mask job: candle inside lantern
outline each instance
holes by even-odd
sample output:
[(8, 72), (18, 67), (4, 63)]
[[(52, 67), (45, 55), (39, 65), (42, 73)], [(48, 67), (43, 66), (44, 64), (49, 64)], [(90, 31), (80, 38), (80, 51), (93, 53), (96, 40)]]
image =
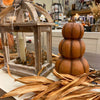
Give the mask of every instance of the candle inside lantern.
[(19, 45), (19, 49), (21, 61), (24, 62), (26, 61), (26, 56), (25, 49), (25, 45), (24, 34), (22, 33), (18, 33)]

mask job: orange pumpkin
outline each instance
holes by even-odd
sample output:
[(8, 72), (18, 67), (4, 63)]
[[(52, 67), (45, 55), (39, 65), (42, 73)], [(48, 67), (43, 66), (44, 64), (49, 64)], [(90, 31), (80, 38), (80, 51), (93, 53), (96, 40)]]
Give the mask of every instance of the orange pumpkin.
[(2, 0), (2, 1), (5, 6), (9, 6), (13, 4), (14, 0)]
[(86, 59), (84, 58), (78, 59), (68, 60), (70, 59), (59, 58), (55, 65), (55, 68), (58, 73), (68, 74), (75, 75), (79, 75), (84, 73), (88, 73), (89, 71), (89, 65)]
[(83, 40), (67, 40), (63, 39), (63, 41), (62, 39), (59, 45), (59, 51), (62, 56), (69, 59), (72, 58), (73, 59), (82, 57), (85, 51), (85, 45)]
[[(10, 50), (12, 48), (14, 48), (14, 39), (12, 34), (8, 33), (8, 42)], [(0, 49), (2, 49), (2, 42), (0, 38)]]
[(84, 31), (83, 25), (78, 23), (69, 23), (65, 24), (62, 30), (62, 34), (65, 39), (81, 39), (83, 37)]
[(5, 6), (11, 6), (14, 2), (14, 4), (18, 4), (22, 2), (23, 1), (25, 2), (30, 0), (3, 0), (2, 1)]

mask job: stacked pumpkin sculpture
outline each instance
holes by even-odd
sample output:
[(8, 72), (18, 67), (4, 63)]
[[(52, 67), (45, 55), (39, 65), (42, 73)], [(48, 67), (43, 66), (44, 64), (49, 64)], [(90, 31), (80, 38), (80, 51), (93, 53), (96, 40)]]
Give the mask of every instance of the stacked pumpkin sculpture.
[(62, 39), (59, 45), (59, 51), (61, 55), (61, 56), (57, 61), (55, 65), (55, 68), (57, 72), (65, 74), (78, 75), (89, 72), (89, 65), (87, 61), (83, 56), (85, 52), (85, 45), (83, 40), (80, 39), (83, 37), (84, 32), (84, 28), (83, 28), (82, 24), (76, 23), (67, 23), (69, 24), (65, 24), (62, 30), (62, 34), (64, 38), (63, 41)]

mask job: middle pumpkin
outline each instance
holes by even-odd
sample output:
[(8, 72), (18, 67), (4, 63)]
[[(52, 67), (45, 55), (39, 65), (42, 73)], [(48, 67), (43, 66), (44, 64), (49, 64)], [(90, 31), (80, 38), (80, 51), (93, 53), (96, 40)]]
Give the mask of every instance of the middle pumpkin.
[(85, 51), (85, 45), (83, 40), (67, 40), (63, 39), (63, 41), (62, 39), (59, 45), (59, 51), (61, 55), (65, 58), (72, 59), (74, 59), (82, 57)]

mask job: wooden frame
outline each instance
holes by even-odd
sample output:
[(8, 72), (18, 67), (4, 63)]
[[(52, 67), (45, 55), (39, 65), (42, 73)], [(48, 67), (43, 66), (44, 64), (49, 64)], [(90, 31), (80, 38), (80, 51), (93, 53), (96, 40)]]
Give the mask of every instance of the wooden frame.
[[(33, 75), (37, 75), (37, 73), (41, 70), (42, 66), (44, 67), (44, 66), (46, 67), (42, 74), (40, 75), (46, 76), (52, 69), (53, 68), (52, 63), (52, 25), (54, 25), (54, 24), (49, 14), (42, 8), (35, 4), (33, 4), (29, 2), (23, 2), (22, 4), (22, 8), (20, 8), (16, 23), (13, 23), (13, 31), (12, 28), (12, 24), (10, 23), (6, 23), (0, 24), (0, 32), (1, 32), (3, 48), (5, 60), (5, 66), (8, 64), (10, 65), (10, 69), (12, 73), (17, 74), (22, 76)], [(36, 56), (35, 57), (35, 67), (29, 67), (28, 65), (28, 67), (23, 65), (17, 64), (14, 63), (14, 59), (13, 61), (10, 61), (9, 56), (9, 49), (7, 36), (6, 32), (33, 32), (34, 34), (35, 51)], [(42, 65), (41, 60), (41, 32), (46, 32), (47, 36), (47, 47), (48, 45), (47, 50), (47, 63), (46, 63), (43, 65)], [(32, 22), (24, 22), (23, 15), (22, 17), (23, 9), (23, 8), (27, 8), (31, 16), (32, 20)], [(49, 22), (40, 22), (38, 15), (36, 11), (36, 9), (43, 14), (44, 14), (48, 21)], [(23, 69), (23, 72), (19, 72), (18, 74), (18, 70), (21, 70), (19, 69)], [(5, 69), (7, 72), (7, 68), (5, 67), (4, 67), (4, 71)], [(20, 56), (20, 53), (18, 49), (18, 53)], [(26, 73), (22, 73), (25, 71), (27, 71)], [(18, 36), (17, 39), (18, 41)]]

